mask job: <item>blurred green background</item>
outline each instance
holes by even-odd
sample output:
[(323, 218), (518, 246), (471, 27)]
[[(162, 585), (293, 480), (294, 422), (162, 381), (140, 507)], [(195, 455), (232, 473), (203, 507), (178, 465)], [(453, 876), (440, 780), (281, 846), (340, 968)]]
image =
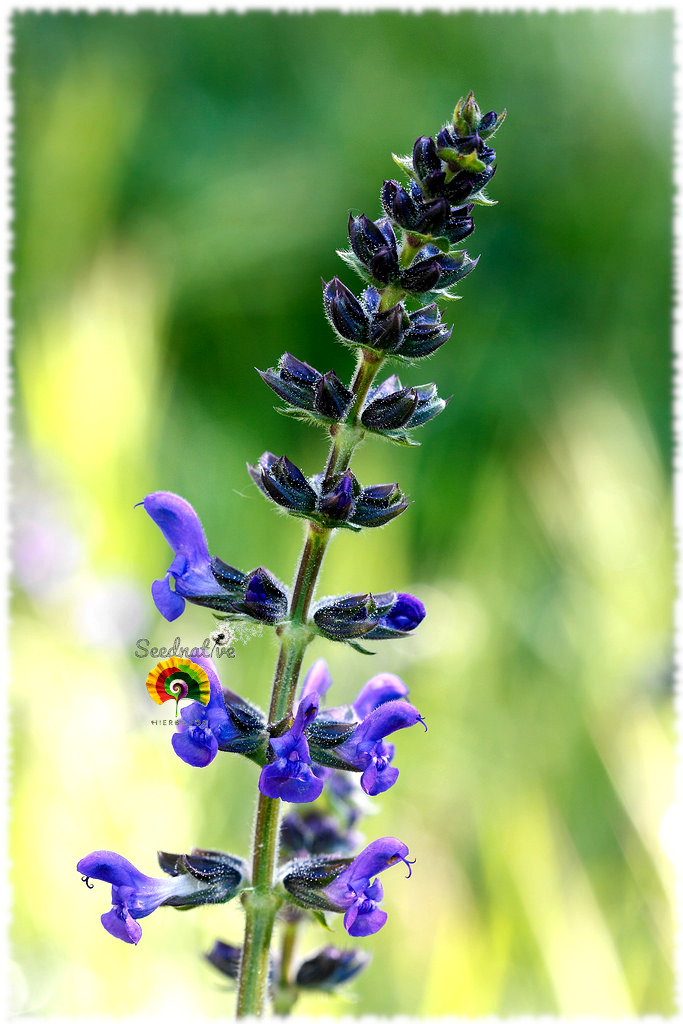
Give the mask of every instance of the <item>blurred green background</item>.
[[(363, 484), (397, 480), (416, 502), (395, 525), (334, 540), (318, 594), (396, 588), (419, 594), (430, 615), (413, 640), (380, 646), (372, 660), (338, 645), (313, 645), (306, 662), (327, 655), (341, 702), (379, 669), (400, 673), (430, 727), (397, 737), (399, 781), (364, 824), (365, 839), (397, 834), (418, 858), (411, 880), (385, 875), (388, 926), (364, 943), (375, 961), (344, 998), (301, 1000), (301, 1014), (594, 1014), (602, 1016), (673, 1013), (672, 867), (662, 843), (671, 831), (673, 800), (671, 426), (673, 11), (634, 14), (606, 10), (565, 13), (84, 14), (27, 12), (14, 15), (14, 653), (11, 838), (15, 1009), (25, 1015), (230, 1015), (233, 996), (201, 957), (216, 937), (239, 942), (240, 912), (230, 904), (181, 914), (166, 907), (145, 920), (139, 948), (117, 943), (98, 924), (110, 904), (106, 885), (87, 892), (74, 868), (92, 849), (116, 849), (149, 874), (157, 874), (155, 851), (203, 845), (247, 855), (257, 773), (251, 763), (223, 755), (204, 771), (180, 763), (143, 685), (153, 663), (134, 658), (135, 640), (198, 642), (213, 628), (210, 614), (192, 607), (172, 626), (155, 614), (148, 587), (169, 565), (169, 549), (137, 502), (153, 489), (175, 490), (192, 502), (204, 522), (211, 552), (247, 570), (263, 563), (289, 581), (302, 539), (299, 521), (276, 517), (246, 476), (245, 465), (268, 448), (317, 473), (327, 452), (323, 435), (279, 416), (253, 368), (274, 366), (283, 350), (348, 379), (354, 358), (334, 342), (322, 312), (320, 276), (357, 284), (338, 258), (349, 210), (378, 217), (381, 179), (400, 176), (390, 157), (448, 121), (458, 97), (473, 89), (482, 108), (510, 111), (496, 141), (499, 168), (467, 249), (482, 260), (448, 311), (455, 334), (434, 359), (401, 372), (404, 383), (436, 382), (453, 400), (411, 451), (367, 441), (353, 464)], [(224, 681), (266, 707), (276, 646), (267, 635), (242, 639), (234, 661), (220, 663)], [(312, 928), (306, 945), (351, 944), (337, 919), (334, 937)]]

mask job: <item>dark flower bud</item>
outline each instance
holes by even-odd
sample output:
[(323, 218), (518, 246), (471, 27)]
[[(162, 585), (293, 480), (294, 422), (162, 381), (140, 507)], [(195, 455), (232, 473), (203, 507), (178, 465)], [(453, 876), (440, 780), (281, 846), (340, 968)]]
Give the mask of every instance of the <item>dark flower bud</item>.
[(438, 257), (432, 256), (420, 259), (415, 259), (408, 268), (403, 271), (400, 278), (402, 287), (408, 292), (415, 294), (425, 293), (435, 288), (441, 278), (441, 265)]
[(448, 203), (443, 197), (439, 197), (424, 204), (417, 217), (414, 230), (421, 234), (436, 235), (444, 234), (443, 228), (449, 213), (450, 208)]
[(313, 617), (313, 621), (322, 634), (335, 641), (345, 641), (355, 639), (364, 635), (377, 626), (379, 622), (379, 616), (372, 594), (358, 594), (324, 600), (317, 605)]
[(398, 254), (395, 235), (388, 219), (382, 218), (376, 222), (371, 221), (364, 214), (357, 218), (350, 215), (348, 225), (349, 237), (352, 249), (358, 259), (365, 267), (372, 278), (384, 285), (391, 283), (399, 276)]
[(267, 451), (261, 457), (257, 466), (247, 466), (250, 475), (261, 491), (275, 502), (290, 511), (304, 515), (315, 508), (316, 495), (303, 474), (286, 456), (277, 457)]
[(502, 123), (506, 116), (507, 111), (503, 110), (501, 114), (497, 115), (494, 111), (490, 111), (483, 115), (480, 122), (478, 131), (480, 136), (484, 139), (488, 139), (495, 133)]
[(325, 889), (344, 871), (354, 862), (352, 857), (321, 856), (312, 858), (300, 858), (291, 861), (281, 869), (281, 880), (286, 891), (302, 906), (312, 909), (317, 909), (337, 912), (340, 907), (325, 894)]
[(401, 388), (399, 378), (394, 375), (389, 378), (379, 387), (371, 390), (361, 416), (361, 423), (370, 429), (377, 430), (392, 430), (399, 429), (407, 423), (415, 410), (418, 399), (413, 388)]
[(451, 204), (456, 205), (461, 204), (484, 188), (492, 178), (495, 172), (495, 166), (486, 166), (483, 171), (475, 173), (461, 171), (454, 176), (448, 183), (444, 183), (441, 191)]
[(350, 852), (358, 845), (359, 837), (355, 834), (342, 829), (335, 818), (312, 809), (308, 811), (288, 814), (283, 820), (280, 832), (281, 848), (285, 848), (295, 855), (315, 856), (334, 853), (344, 855)]
[(395, 181), (385, 181), (382, 189), (381, 200), (387, 216), (405, 230), (424, 235), (445, 235), (444, 227), (451, 211), (447, 200), (442, 197), (425, 201), (421, 191), (415, 182), (410, 183), (411, 193), (407, 191)]
[(256, 619), (273, 624), (281, 620), (286, 615), (288, 603), (286, 590), (281, 582), (261, 566), (246, 576), (246, 591), (242, 606), (245, 612)]
[(462, 207), (449, 208), (449, 213), (442, 226), (441, 232), (452, 244), (460, 241), (471, 234), (474, 229), (474, 221), (471, 215), (473, 208), (473, 204), (468, 204)]
[(323, 294), (325, 313), (331, 325), (342, 341), (361, 344), (365, 341), (368, 324), (368, 319), (363, 308), (351, 291), (335, 276), (328, 284), (323, 281)]
[(314, 410), (327, 418), (337, 421), (343, 420), (348, 414), (353, 398), (353, 394), (342, 383), (332, 370), (320, 377), (315, 387)]
[(372, 319), (369, 333), (368, 346), (381, 352), (392, 352), (399, 348), (401, 343), (402, 332), (409, 324), (408, 316), (403, 305), (399, 303), (387, 310), (375, 313)]
[(474, 270), (480, 257), (471, 259), (465, 251), (456, 252), (449, 254), (442, 254), (434, 258), (440, 268), (440, 274), (437, 291), (443, 290), (465, 277)]
[(428, 179), (430, 175), (441, 172), (441, 162), (438, 156), (434, 139), (430, 137), (419, 137), (414, 144), (412, 158), (414, 170), (420, 180)]
[(287, 590), (275, 577), (262, 567), (245, 574), (215, 556), (210, 562), (210, 569), (216, 580), (226, 592), (226, 599), (220, 610), (228, 617), (236, 615), (245, 615), (272, 624), (280, 620), (287, 612)]
[(220, 940), (216, 940), (210, 952), (205, 955), (208, 962), (226, 976), (232, 980), (237, 981), (239, 976), (239, 971), (242, 951), (240, 946), (231, 945)]
[(218, 557), (213, 557), (210, 562), (210, 567), (213, 574), (216, 579), (225, 590), (235, 596), (242, 595), (244, 588), (245, 574), (234, 567), (228, 564)]
[(322, 374), (308, 364), (297, 359), (286, 352), (281, 358), (277, 370), (257, 371), (266, 384), (292, 407), (305, 410), (330, 420), (339, 421), (347, 415), (353, 397), (351, 392), (344, 386), (333, 371)]
[(417, 403), (416, 408), (411, 418), (405, 426), (409, 428), (417, 427), (427, 422), (443, 411), (450, 399), (446, 400), (442, 399), (438, 396), (436, 386), (432, 383), (426, 385), (416, 386), (412, 389), (417, 393)]
[(268, 738), (267, 721), (265, 714), (261, 709), (247, 701), (238, 694), (227, 688), (222, 688), (222, 694), (226, 710), (232, 726), (231, 735), (224, 740), (220, 732), (217, 738), (218, 742), (218, 749), (240, 754), (249, 757), (265, 750)]
[(408, 508), (409, 504), (399, 487), (395, 484), (378, 485), (364, 489), (357, 500), (353, 518), (354, 524), (360, 526), (379, 526), (384, 525), (399, 515)]
[(243, 859), (226, 853), (195, 848), (191, 854), (170, 854), (162, 851), (158, 853), (159, 864), (163, 871), (174, 877), (186, 875), (196, 880), (195, 890), (165, 899), (165, 905), (180, 907), (189, 907), (212, 903), (226, 902), (234, 897), (240, 888), (249, 882), (249, 867)]
[(439, 398), (434, 383), (403, 388), (397, 375), (392, 375), (376, 388), (370, 390), (360, 419), (368, 429), (391, 436), (395, 431), (419, 426), (431, 419), (444, 409), (447, 402)]
[(432, 303), (409, 314), (410, 325), (403, 335), (399, 353), (406, 359), (420, 358), (431, 354), (448, 341), (452, 332), (453, 328), (441, 322), (441, 313), (436, 303)]
[(380, 199), (386, 214), (392, 221), (405, 229), (414, 229), (417, 216), (417, 209), (416, 204), (409, 194), (400, 184), (393, 180), (383, 182)]
[(343, 474), (335, 477), (321, 495), (319, 506), (320, 512), (326, 517), (336, 520), (344, 521), (348, 519), (354, 507), (355, 497), (360, 491), (360, 487), (353, 473), (348, 470)]
[(296, 985), (302, 988), (330, 991), (339, 985), (347, 982), (360, 973), (368, 964), (371, 958), (368, 953), (352, 949), (339, 949), (332, 946), (328, 946), (300, 964), (296, 977)]

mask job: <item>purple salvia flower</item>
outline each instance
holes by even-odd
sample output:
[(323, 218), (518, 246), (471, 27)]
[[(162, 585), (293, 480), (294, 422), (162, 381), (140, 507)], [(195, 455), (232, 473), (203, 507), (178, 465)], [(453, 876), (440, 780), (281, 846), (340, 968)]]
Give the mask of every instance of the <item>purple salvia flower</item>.
[[(371, 678), (362, 688), (352, 706), (341, 706), (326, 710), (308, 730), (309, 747), (313, 760), (330, 767), (361, 772), (361, 787), (368, 796), (374, 796), (392, 787), (400, 772), (391, 764), (395, 751), (394, 745), (386, 742), (386, 737), (399, 730), (420, 723), (426, 725), (417, 709), (405, 699), (409, 688), (393, 673), (381, 673)], [(321, 696), (329, 687), (331, 681), (325, 660), (319, 658), (307, 673), (302, 692)]]
[[(156, 607), (168, 621), (173, 621), (184, 612), (185, 599), (225, 598), (225, 592), (211, 572), (211, 561), (204, 531), (198, 516), (190, 504), (183, 498), (170, 492), (155, 492), (146, 496), (142, 503), (146, 511), (159, 527), (173, 551), (175, 556), (164, 578), (152, 583), (152, 594)], [(175, 590), (171, 589), (170, 578), (174, 580)]]
[(207, 706), (195, 701), (182, 709), (176, 731), (171, 740), (174, 751), (186, 763), (195, 767), (205, 767), (214, 759), (220, 746), (228, 744), (241, 734), (232, 721), (227, 711), (221, 684), (211, 659), (203, 657), (194, 657), (192, 660), (203, 668), (209, 677), (210, 687), (210, 698)]
[(110, 851), (96, 851), (81, 859), (77, 865), (77, 869), (85, 880), (95, 879), (112, 884), (112, 909), (101, 916), (103, 927), (113, 936), (125, 942), (137, 945), (142, 935), (142, 929), (137, 920), (148, 915), (170, 899), (181, 899), (196, 893), (203, 885), (190, 874), (180, 874), (172, 878), (156, 879), (143, 874), (121, 855)]
[(259, 790), (263, 795), (273, 798), (279, 798), (286, 802), (299, 803), (307, 803), (316, 800), (323, 790), (323, 779), (316, 775), (312, 767), (308, 743), (304, 734), (304, 727), (316, 718), (318, 707), (318, 698), (315, 693), (311, 693), (301, 700), (291, 726), (283, 735), (271, 738), (270, 744), (276, 756), (275, 760), (262, 768), (259, 780)]
[(376, 933), (383, 927), (387, 919), (387, 914), (377, 906), (383, 898), (383, 887), (376, 875), (401, 861), (408, 866), (410, 876), (412, 863), (408, 859), (409, 847), (395, 838), (386, 837), (372, 841), (324, 891), (325, 896), (344, 913), (344, 927), (349, 934), (355, 937), (362, 937)]
[(219, 750), (250, 755), (264, 743), (266, 737), (263, 713), (231, 691), (223, 689), (218, 675), (210, 658), (193, 656), (192, 660), (204, 669), (210, 680), (210, 698), (207, 706), (195, 701), (182, 709), (176, 731), (171, 740), (174, 751), (183, 761), (194, 767), (205, 767), (212, 762)]
[(334, 749), (335, 756), (352, 768), (361, 771), (361, 788), (370, 796), (374, 796), (392, 787), (398, 778), (399, 772), (391, 763), (395, 750), (394, 745), (384, 741), (386, 737), (396, 731), (420, 723), (425, 724), (417, 709), (404, 699), (390, 699), (371, 710), (349, 738)]

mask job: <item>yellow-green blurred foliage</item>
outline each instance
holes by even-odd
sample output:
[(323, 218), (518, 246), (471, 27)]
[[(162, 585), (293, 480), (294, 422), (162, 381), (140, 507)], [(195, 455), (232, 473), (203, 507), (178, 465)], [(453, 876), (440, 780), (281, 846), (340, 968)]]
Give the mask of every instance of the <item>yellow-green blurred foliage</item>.
[[(509, 118), (496, 139), (500, 168), (489, 190), (500, 205), (480, 210), (468, 250), (483, 257), (447, 314), (456, 323), (452, 341), (429, 362), (401, 372), (406, 383), (433, 381), (454, 399), (411, 451), (367, 442), (354, 465), (365, 484), (397, 479), (416, 502), (398, 522), (382, 530), (336, 538), (318, 593), (405, 588), (424, 598), (430, 614), (416, 638), (382, 646), (372, 660), (320, 640), (308, 657), (329, 656), (339, 703), (379, 668), (401, 673), (430, 728), (397, 736), (399, 781), (363, 824), (366, 839), (395, 833), (418, 859), (411, 878), (385, 877), (388, 926), (365, 943), (374, 961), (347, 998), (301, 1000), (302, 1014), (667, 1014), (673, 1011), (672, 870), (658, 837), (663, 816), (673, 802), (670, 352), (672, 161), (672, 11), (638, 14), (605, 10), (567, 13), (212, 14), (18, 13), (14, 17), (15, 179), (15, 405), (12, 815), (13, 951), (17, 1009), (24, 1014), (228, 1016), (233, 998), (202, 957), (215, 938), (240, 941), (239, 908), (209, 906), (184, 915), (166, 907), (145, 920), (139, 948), (114, 941), (98, 924), (109, 903), (107, 886), (84, 889), (74, 864), (91, 849), (114, 849), (155, 875), (155, 851), (210, 846), (247, 856), (257, 773), (252, 763), (222, 754), (207, 770), (191, 769), (176, 757), (143, 684), (153, 661), (135, 657), (135, 640), (199, 642), (213, 626), (210, 614), (192, 607), (172, 626), (155, 614), (148, 589), (171, 560), (163, 538), (136, 502), (153, 489), (174, 490), (192, 502), (203, 520), (212, 552), (246, 570), (263, 563), (289, 581), (302, 537), (298, 521), (274, 516), (243, 468), (268, 448), (317, 473), (326, 454), (323, 435), (280, 417), (253, 368), (273, 366), (283, 350), (348, 378), (353, 357), (334, 343), (322, 314), (320, 276), (351, 278), (338, 259), (349, 209), (378, 217), (381, 179), (397, 175), (390, 153), (409, 151), (416, 136), (436, 131), (471, 87), (484, 110), (508, 108)], [(276, 647), (267, 634), (238, 644), (236, 659), (218, 666), (235, 689), (265, 705)], [(309, 949), (330, 939), (315, 925)], [(337, 920), (334, 941), (349, 942)]]

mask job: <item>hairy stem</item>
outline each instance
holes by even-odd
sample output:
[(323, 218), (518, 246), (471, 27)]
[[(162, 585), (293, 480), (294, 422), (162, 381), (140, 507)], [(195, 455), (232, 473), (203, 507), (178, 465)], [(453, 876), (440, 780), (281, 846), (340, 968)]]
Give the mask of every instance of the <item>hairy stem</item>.
[[(236, 1017), (263, 1015), (267, 995), (269, 952), (273, 926), (282, 899), (273, 889), (279, 844), (281, 801), (259, 793), (254, 828), (252, 860), (252, 887), (241, 895), (246, 910), (245, 933), (241, 960)], [(268, 726), (275, 726), (285, 718), (291, 716), (303, 657), (312, 635), (307, 625), (308, 613), (322, 564), (333, 530), (308, 521), (305, 540), (292, 590), (289, 621), (279, 628), (281, 644), (273, 681)], [(353, 452), (364, 435), (360, 425), (360, 410), (383, 358), (363, 349), (360, 355), (351, 388), (355, 398), (347, 423), (332, 431), (332, 445), (325, 472), (327, 478), (348, 469)]]

